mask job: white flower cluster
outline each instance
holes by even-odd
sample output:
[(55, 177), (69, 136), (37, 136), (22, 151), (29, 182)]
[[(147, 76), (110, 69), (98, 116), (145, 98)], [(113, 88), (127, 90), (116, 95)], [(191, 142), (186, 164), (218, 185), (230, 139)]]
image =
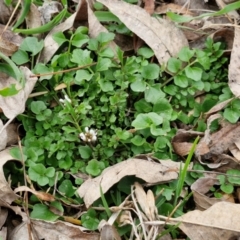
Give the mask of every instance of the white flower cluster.
[(72, 102), (70, 98), (66, 95), (64, 95), (64, 99), (59, 99), (60, 102), (64, 104), (66, 103), (66, 101), (70, 103)]
[(97, 130), (91, 129), (90, 129), (87, 127), (85, 127), (85, 133), (83, 133), (83, 132), (79, 134), (79, 137), (85, 142), (95, 142), (97, 139)]

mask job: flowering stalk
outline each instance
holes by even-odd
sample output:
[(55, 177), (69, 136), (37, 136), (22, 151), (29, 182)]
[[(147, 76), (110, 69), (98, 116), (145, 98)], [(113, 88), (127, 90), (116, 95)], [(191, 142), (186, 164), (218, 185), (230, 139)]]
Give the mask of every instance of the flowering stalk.
[(65, 94), (64, 97), (64, 99), (59, 99), (60, 102), (64, 104), (63, 105), (69, 110), (69, 112), (71, 115), (75, 124), (75, 125), (79, 132), (81, 132), (81, 129), (77, 121), (77, 117), (75, 113), (74, 108), (72, 106), (72, 102), (70, 98), (69, 98), (67, 94)]

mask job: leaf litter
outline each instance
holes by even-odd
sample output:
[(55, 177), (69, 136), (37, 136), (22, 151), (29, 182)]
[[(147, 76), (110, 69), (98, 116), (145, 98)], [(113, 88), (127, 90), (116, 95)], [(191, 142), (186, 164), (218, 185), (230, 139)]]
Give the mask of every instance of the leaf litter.
[[(135, 183), (131, 193), (131, 201), (142, 226), (141, 232), (134, 224), (134, 216), (127, 210), (118, 210), (126, 214), (125, 220), (132, 225), (135, 236), (140, 236), (142, 230), (146, 239), (154, 239), (164, 229), (156, 227), (159, 223), (160, 227), (167, 223), (179, 222), (179, 227), (191, 240), (206, 239), (228, 239), (240, 236), (238, 224), (240, 215), (238, 205), (206, 196), (210, 188), (219, 182), (213, 176), (201, 178), (191, 186), (196, 206), (203, 211), (195, 210), (189, 212), (178, 218), (164, 218), (156, 213), (155, 198), (151, 190), (145, 191), (140, 183)], [(188, 46), (189, 37), (185, 34), (174, 24), (169, 20), (162, 18), (154, 18), (148, 13), (152, 13), (152, 2), (145, 1), (145, 9), (119, 1), (98, 0), (114, 14), (134, 33), (140, 38), (153, 50), (158, 61), (162, 65), (166, 64), (169, 58), (177, 55), (182, 46)], [(148, 186), (171, 181), (178, 178), (181, 164), (170, 160), (148, 161), (152, 158), (147, 157), (148, 160), (132, 158), (105, 169), (100, 176), (85, 181), (77, 191), (84, 200), (85, 206), (90, 207), (101, 195), (99, 189), (101, 185), (104, 194), (115, 184), (119, 182), (123, 177), (133, 175), (144, 180)], [(212, 115), (225, 108), (233, 100), (230, 99), (217, 104), (205, 114), (208, 119), (208, 127), (196, 150), (195, 155), (201, 163), (207, 159), (207, 167), (218, 169), (223, 165), (233, 166), (233, 162), (238, 166), (240, 159), (239, 128), (239, 124), (222, 123), (221, 129), (211, 134), (209, 127), (213, 120)], [(33, 193), (43, 200), (52, 201), (51, 196), (46, 193), (40, 193), (25, 186), (20, 187), (14, 191), (10, 187), (4, 176), (3, 165), (12, 159), (7, 148), (3, 150), (7, 145), (7, 132), (1, 121), (0, 127), (2, 130), (0, 144), (1, 149), (0, 158), (2, 163), (0, 185), (0, 205), (13, 210), (25, 219), (25, 215), (19, 207), (11, 206), (12, 202), (20, 197), (15, 192), (22, 191), (28, 191)], [(66, 239), (99, 239), (99, 233), (84, 233), (87, 229), (60, 221), (53, 223), (37, 220), (30, 221), (41, 238), (49, 239), (50, 234), (54, 240), (63, 237)], [(6, 117), (11, 120), (24, 111), (26, 101), (38, 78), (29, 78), (32, 74), (28, 68), (24, 66), (23, 70), (27, 84), (16, 96), (5, 99), (0, 96), (0, 105)], [(240, 94), (239, 67), (239, 40), (240, 36), (239, 27), (234, 28), (235, 33), (229, 67), (229, 86), (235, 97), (239, 98)], [(52, 38), (53, 32), (69, 30), (74, 24), (76, 15), (74, 13), (70, 18), (52, 30), (45, 39), (45, 46), (38, 61), (47, 63), (59, 48)], [(190, 140), (201, 133), (190, 131), (179, 131), (172, 141), (175, 151), (181, 156), (186, 156), (190, 151), (192, 144)], [(92, 4), (86, 1), (87, 11), (86, 17), (89, 25), (89, 36), (96, 36), (100, 32), (107, 31), (96, 18), (92, 10)], [(11, 239), (28, 239), (26, 220), (11, 233)], [(179, 11), (184, 15), (193, 13), (187, 10), (189, 6), (180, 7), (180, 0), (170, 6), (175, 12)], [(16, 81), (10, 78), (1, 78), (1, 88)], [(7, 49), (6, 55), (10, 55), (19, 47), (8, 44), (12, 49)], [(201, 9), (198, 4), (203, 4), (202, 1), (195, 1), (191, 8)], [(113, 222), (109, 226), (107, 223), (105, 229), (110, 229), (113, 238)], [(228, 17), (239, 18), (238, 13), (231, 12)], [(7, 212), (2, 211), (3, 220), (7, 216)], [(166, 7), (158, 10), (165, 14)], [(216, 1), (222, 9), (222, 1)], [(145, 224), (151, 225), (151, 229), (145, 228)], [(171, 239), (170, 235), (165, 235), (165, 239)], [(82, 10), (80, 0), (78, 11)], [(112, 42), (111, 47), (116, 48), (116, 44)], [(198, 40), (196, 36), (190, 40)], [(229, 156), (229, 150), (233, 156)], [(207, 28), (206, 23), (203, 28)]]

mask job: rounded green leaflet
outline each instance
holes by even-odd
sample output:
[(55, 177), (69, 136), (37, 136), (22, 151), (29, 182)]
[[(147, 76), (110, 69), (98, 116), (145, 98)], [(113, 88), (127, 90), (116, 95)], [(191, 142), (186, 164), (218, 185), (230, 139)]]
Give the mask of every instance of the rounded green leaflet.
[(220, 189), (224, 192), (228, 194), (231, 194), (233, 192), (234, 188), (232, 184), (225, 184), (227, 183), (223, 184), (220, 186)]
[(157, 79), (159, 77), (160, 71), (160, 67), (156, 64), (148, 64), (148, 65), (143, 67), (142, 70), (142, 77), (148, 79)]
[(100, 174), (101, 171), (99, 163), (97, 160), (93, 159), (94, 160), (89, 161), (87, 166), (86, 169), (87, 173), (91, 174), (92, 176), (96, 176)]
[(188, 66), (188, 67), (185, 68), (185, 72), (187, 77), (194, 80), (195, 81), (200, 81), (202, 77), (202, 74), (203, 72), (201, 68)]
[(187, 47), (183, 47), (178, 54), (178, 58), (179, 57), (181, 61), (188, 62), (189, 62), (192, 57), (194, 56), (195, 51), (193, 50), (191, 50)]
[(174, 76), (174, 83), (178, 86), (184, 88), (186, 88), (188, 85), (188, 79), (185, 75), (181, 74)]
[(143, 47), (139, 49), (138, 49), (137, 53), (145, 58), (149, 58), (153, 56), (154, 56), (154, 54), (153, 50), (147, 47)]
[(231, 123), (236, 123), (238, 120), (240, 115), (240, 111), (237, 109), (230, 108), (226, 108), (223, 113), (224, 118), (228, 120)]
[(175, 58), (170, 58), (168, 61), (167, 66), (168, 70), (173, 73), (177, 73), (182, 67), (182, 63), (179, 59)]
[(66, 196), (68, 197), (72, 197), (75, 193), (76, 190), (73, 188), (72, 183), (69, 179), (65, 179), (59, 186), (58, 190)]
[(152, 124), (156, 125), (156, 126), (162, 123), (163, 122), (163, 118), (156, 113), (152, 112), (148, 113), (142, 113), (137, 115), (136, 119), (132, 122), (132, 126), (136, 128), (138, 130), (148, 128), (150, 128)]
[(31, 212), (30, 217), (35, 219), (39, 219), (47, 221), (56, 221), (59, 217), (59, 216), (50, 211), (48, 207), (46, 205), (39, 203), (40, 204), (35, 204), (33, 207), (33, 211)]

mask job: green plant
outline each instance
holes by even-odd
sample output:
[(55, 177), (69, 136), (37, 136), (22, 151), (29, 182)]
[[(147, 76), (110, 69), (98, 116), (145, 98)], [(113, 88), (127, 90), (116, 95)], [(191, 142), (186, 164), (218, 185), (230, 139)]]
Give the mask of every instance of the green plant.
[[(229, 169), (231, 170), (227, 170), (226, 175), (218, 175), (218, 177), (220, 185), (220, 190), (224, 193), (229, 194), (233, 193), (234, 187), (240, 185), (240, 171), (235, 169)], [(222, 197), (222, 193), (214, 189), (214, 196), (218, 198), (220, 198)]]
[[(56, 33), (53, 37), (60, 47), (59, 51), (46, 66), (41, 63), (34, 65), (34, 58), (42, 47), (42, 43), (33, 38), (26, 38), (19, 49), (12, 58), (18, 65), (29, 59), (29, 52), (34, 73), (41, 75), (38, 83), (35, 88), (35, 92), (46, 93), (27, 101), (25, 113), (17, 117), (22, 123), (26, 133), (22, 141), (24, 149), (26, 172), (35, 187), (53, 194), (55, 187), (57, 191), (56, 196), (57, 202), (80, 204), (82, 201), (75, 192), (77, 188), (84, 180), (76, 174), (80, 172), (93, 176), (99, 176), (105, 168), (138, 154), (153, 153), (156, 158), (178, 160), (172, 150), (171, 139), (177, 130), (172, 126), (179, 123), (190, 124), (198, 131), (204, 131), (206, 127), (201, 114), (208, 111), (216, 103), (232, 97), (228, 88), (226, 78), (227, 74), (225, 66), (227, 59), (222, 56), (224, 44), (214, 43), (211, 39), (207, 40), (205, 49), (199, 50), (182, 49), (176, 58), (171, 58), (164, 69), (150, 60), (154, 57), (153, 51), (146, 46), (139, 49), (136, 56), (125, 57), (123, 52), (117, 48), (115, 53), (108, 45), (114, 38), (114, 33), (101, 33), (94, 39), (89, 38), (87, 27), (80, 27), (74, 32)], [(185, 183), (194, 180), (189, 178), (186, 172), (193, 151), (192, 149), (185, 167), (181, 170), (180, 180), (156, 187), (155, 193), (163, 192), (156, 202), (161, 214), (168, 215), (176, 206)], [(107, 219), (107, 214), (101, 214), (90, 208), (81, 218), (83, 225), (95, 231), (101, 218)], [(129, 192), (120, 183), (115, 191), (119, 194), (108, 196), (101, 194), (105, 209), (109, 209), (112, 204), (118, 205)], [(34, 201), (32, 217), (41, 218), (41, 211), (45, 211), (46, 206)], [(205, 100), (200, 104), (194, 96), (205, 91)], [(184, 203), (175, 211), (175, 216), (182, 215)], [(237, 103), (233, 102), (224, 111), (230, 108), (238, 108)], [(64, 84), (65, 88), (60, 91), (54, 90)], [(58, 219), (59, 215), (50, 215), (50, 219)], [(222, 115), (231, 116), (228, 112)], [(27, 43), (34, 43), (34, 47)]]

